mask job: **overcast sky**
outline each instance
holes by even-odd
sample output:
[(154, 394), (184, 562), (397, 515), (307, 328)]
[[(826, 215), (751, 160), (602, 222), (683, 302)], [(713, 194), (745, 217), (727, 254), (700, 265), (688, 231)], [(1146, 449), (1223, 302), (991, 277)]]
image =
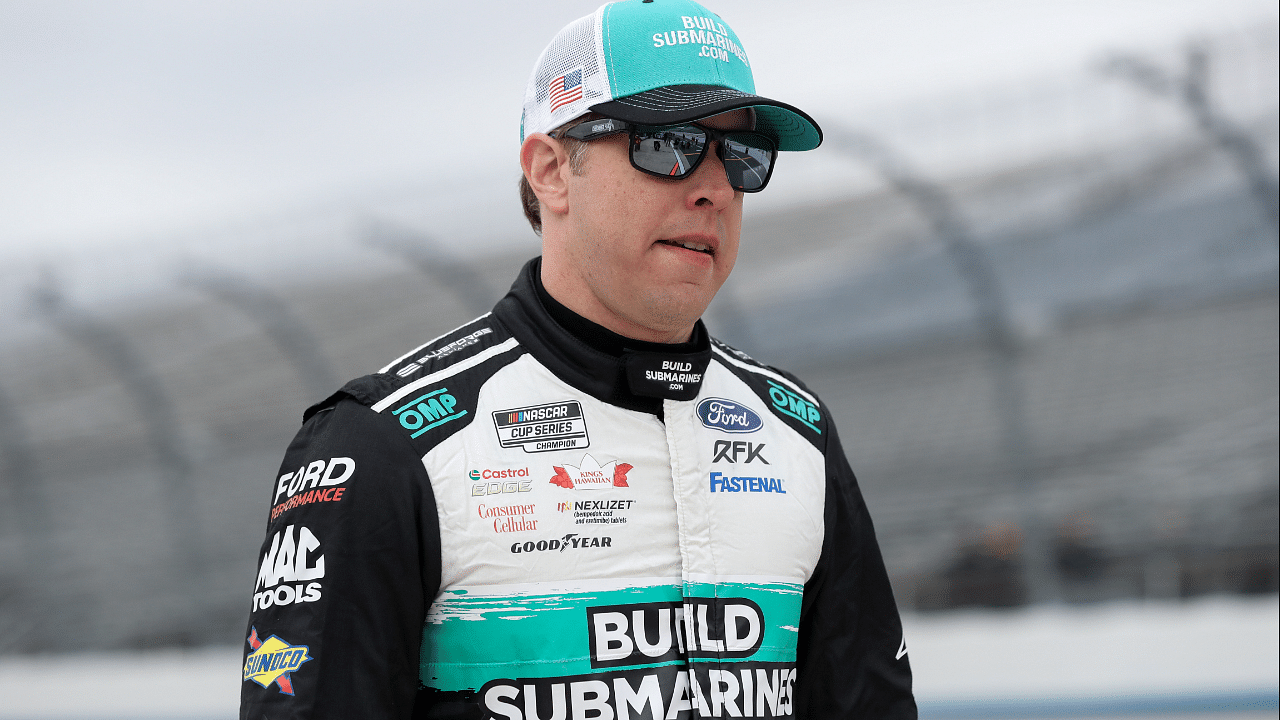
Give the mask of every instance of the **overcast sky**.
[[(496, 193), (495, 214), (518, 221), (513, 192), (521, 96), (534, 60), (558, 28), (597, 7), (596, 1), (462, 3), (221, 0), (215, 2), (0, 0), (0, 258), (112, 243), (381, 193), (423, 194), (425, 206), (475, 205)], [(737, 31), (754, 63), (758, 91), (834, 120), (935, 93), (977, 88), (1083, 65), (1110, 49), (1166, 46), (1185, 37), (1276, 22), (1276, 2), (1265, 0), (895, 0), (798, 1), (735, 0), (710, 4)]]

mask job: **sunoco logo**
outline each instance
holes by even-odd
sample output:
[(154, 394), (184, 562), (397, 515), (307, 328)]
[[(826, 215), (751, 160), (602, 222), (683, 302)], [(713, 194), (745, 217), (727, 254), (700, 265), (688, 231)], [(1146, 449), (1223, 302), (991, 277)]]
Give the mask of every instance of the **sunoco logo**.
[(821, 413), (815, 405), (806, 399), (787, 388), (770, 380), (770, 386), (769, 394), (775, 410), (782, 414), (796, 419), (816, 432), (821, 433), (821, 430), (814, 424), (821, 421)]
[(762, 419), (752, 410), (736, 402), (719, 398), (709, 398), (699, 403), (697, 411), (702, 424), (706, 427), (729, 433), (750, 433), (759, 430), (763, 425)]
[(525, 452), (531, 453), (589, 447), (589, 439), (585, 420), (580, 403), (575, 400), (499, 411), (492, 414), (500, 445), (505, 448), (522, 447)]
[(416, 438), (429, 430), (467, 415), (467, 410), (454, 410), (458, 400), (444, 388), (426, 393), (412, 400), (393, 411), (393, 415), (399, 418), (400, 424), (406, 429), (412, 431), (411, 437)]
[(252, 680), (264, 688), (275, 682), (281, 692), (288, 695), (294, 695), (290, 675), (299, 669), (303, 663), (311, 660), (308, 646), (294, 646), (274, 635), (264, 641), (260, 640), (255, 627), (251, 629), (251, 634), (247, 640), (252, 650), (247, 656), (243, 670), (243, 678), (246, 682)]

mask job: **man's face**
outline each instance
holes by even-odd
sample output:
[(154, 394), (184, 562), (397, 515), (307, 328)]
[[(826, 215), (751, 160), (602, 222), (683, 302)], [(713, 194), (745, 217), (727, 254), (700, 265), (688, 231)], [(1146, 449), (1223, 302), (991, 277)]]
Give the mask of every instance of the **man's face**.
[[(729, 186), (722, 163), (712, 147), (691, 177), (670, 181), (637, 171), (629, 162), (627, 135), (617, 135), (589, 143), (582, 172), (569, 178), (566, 247), (570, 268), (590, 296), (584, 301), (598, 303), (595, 314), (604, 312), (605, 326), (630, 337), (670, 342), (682, 340), (730, 274), (737, 257), (744, 195)], [(721, 129), (749, 129), (748, 112), (735, 111), (698, 122)]]

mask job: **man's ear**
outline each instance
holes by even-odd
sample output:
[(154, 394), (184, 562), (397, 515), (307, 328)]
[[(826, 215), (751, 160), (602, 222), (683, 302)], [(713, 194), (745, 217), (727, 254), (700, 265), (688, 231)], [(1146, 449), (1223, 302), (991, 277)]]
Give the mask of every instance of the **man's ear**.
[(556, 141), (544, 133), (533, 133), (526, 138), (521, 147), (520, 160), (523, 172), (530, 186), (544, 208), (554, 213), (563, 214), (568, 211), (568, 177), (571, 172), (568, 154), (562, 143)]

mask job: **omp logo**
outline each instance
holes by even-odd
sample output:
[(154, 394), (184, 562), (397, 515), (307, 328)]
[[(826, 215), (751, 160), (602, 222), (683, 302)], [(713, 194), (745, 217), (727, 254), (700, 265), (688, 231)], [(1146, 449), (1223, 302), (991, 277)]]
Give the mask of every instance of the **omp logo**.
[(468, 474), (471, 480), (476, 482), (471, 489), (471, 496), (478, 497), (501, 494), (532, 492), (531, 481), (527, 479), (516, 479), (529, 477), (529, 468), (524, 468), (495, 470), (491, 469), (471, 470)]
[(445, 387), (422, 395), (394, 410), (392, 414), (399, 418), (400, 423), (405, 429), (413, 431), (411, 437), (416, 438), (429, 430), (468, 415), (468, 410), (455, 410), (458, 401)]
[(821, 414), (817, 407), (806, 399), (787, 388), (770, 380), (769, 394), (775, 410), (782, 414), (796, 419), (816, 432), (821, 433), (821, 430), (814, 424), (821, 421)]
[(656, 603), (595, 607), (586, 608), (592, 668), (664, 662), (682, 657), (748, 658), (758, 650), (763, 640), (764, 616), (760, 606), (747, 598), (687, 598), (681, 603)]
[(255, 626), (247, 640), (252, 650), (247, 656), (243, 670), (243, 680), (247, 682), (251, 680), (265, 688), (273, 683), (277, 685), (280, 692), (289, 695), (294, 695), (290, 674), (297, 671), (303, 663), (311, 660), (308, 646), (294, 646), (274, 635), (263, 641), (258, 638)]
[(740, 461), (746, 463), (759, 461), (766, 465), (771, 464), (761, 455), (765, 447), (764, 443), (757, 444), (753, 443), (736, 441), (732, 442), (723, 440), (714, 442), (712, 462), (721, 462), (736, 463)]
[(564, 535), (561, 539), (518, 542), (513, 544), (509, 551), (514, 554), (549, 551), (556, 551), (563, 552), (569, 549), (579, 549), (603, 547), (611, 548), (612, 537), (584, 537), (574, 533)]
[(712, 471), (709, 476), (710, 486), (710, 492), (715, 493), (738, 492), (786, 494), (783, 479), (763, 477), (730, 477), (718, 472)]
[(601, 466), (591, 455), (586, 454), (577, 466), (567, 464), (563, 466), (553, 466), (555, 476), (550, 479), (549, 483), (567, 489), (581, 489), (594, 490), (618, 487), (629, 487), (626, 475), (634, 467), (630, 464), (611, 461)]
[(709, 398), (698, 404), (697, 411), (699, 418), (704, 426), (713, 429), (728, 433), (747, 433), (756, 432), (763, 426), (763, 422), (759, 415), (750, 409), (736, 402), (719, 398)]
[(325, 576), (324, 556), (315, 552), (320, 549), (320, 542), (307, 527), (298, 527), (295, 541), (294, 525), (290, 525), (273, 537), (271, 547), (262, 559), (253, 597), (254, 610), (265, 609), (274, 605), (283, 606), (299, 603), (315, 602), (321, 598), (322, 583), (314, 582)]
[[(351, 477), (355, 470), (356, 464), (351, 458), (336, 457), (329, 460), (316, 460), (292, 473), (286, 473), (278, 478), (277, 489), (273, 503), (278, 503), (271, 509), (271, 519), (275, 520), (281, 514), (296, 507), (317, 502), (335, 502), (341, 500), (345, 488), (332, 487), (342, 484)], [(288, 498), (284, 503), (279, 502), (282, 495)]]

